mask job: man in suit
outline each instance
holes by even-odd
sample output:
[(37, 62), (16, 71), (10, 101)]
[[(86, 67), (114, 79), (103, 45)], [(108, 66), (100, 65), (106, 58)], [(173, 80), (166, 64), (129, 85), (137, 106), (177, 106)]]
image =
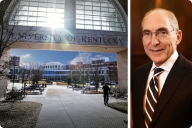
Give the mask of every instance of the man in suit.
[[(179, 28), (177, 19), (173, 13), (167, 10), (159, 8), (156, 8), (146, 13), (142, 21), (142, 39), (143, 45), (145, 52), (152, 61), (136, 69), (133, 73), (131, 80), (131, 99), (132, 126), (135, 128), (189, 128), (192, 124), (192, 66), (191, 62), (186, 59), (182, 54), (177, 51), (177, 45), (181, 42), (182, 36), (182, 32)], [(160, 69), (161, 67), (161, 71), (156, 77), (154, 72), (157, 68)], [(155, 90), (157, 94), (157, 98), (154, 96)], [(153, 85), (156, 86), (154, 90), (152, 89)]]

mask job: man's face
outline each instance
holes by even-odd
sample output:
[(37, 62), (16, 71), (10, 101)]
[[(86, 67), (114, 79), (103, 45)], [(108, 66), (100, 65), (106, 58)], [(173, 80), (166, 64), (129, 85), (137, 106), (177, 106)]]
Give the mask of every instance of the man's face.
[[(143, 19), (143, 23), (142, 26), (144, 35), (146, 35), (149, 37), (143, 36), (142, 38), (144, 49), (146, 53), (149, 57), (155, 64), (157, 66), (159, 66), (165, 62), (173, 53), (176, 49), (177, 45), (180, 43), (182, 36), (182, 32), (179, 30), (174, 30), (170, 23), (170, 22), (167, 16), (161, 12), (159, 11), (157, 12), (153, 12), (149, 14)], [(153, 32), (151, 33), (154, 33), (150, 36), (148, 36), (149, 33)]]

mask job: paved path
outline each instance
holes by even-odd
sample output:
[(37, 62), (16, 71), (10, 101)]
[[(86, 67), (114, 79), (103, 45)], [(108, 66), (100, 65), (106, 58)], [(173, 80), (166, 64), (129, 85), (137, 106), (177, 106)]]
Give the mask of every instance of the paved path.
[[(26, 101), (38, 102), (42, 104), (43, 104), (38, 119), (36, 126), (36, 128), (127, 128), (127, 124), (124, 123), (124, 120), (127, 120), (127, 114), (122, 113), (116, 110), (112, 109), (108, 107), (103, 104), (103, 98), (102, 94), (81, 94), (80, 91), (71, 91), (73, 90), (65, 87), (57, 86), (48, 86), (43, 94), (44, 95), (29, 95), (23, 100)], [(110, 98), (108, 103), (119, 101), (113, 98)]]
[(55, 86), (58, 84), (56, 82), (52, 82), (52, 85)]

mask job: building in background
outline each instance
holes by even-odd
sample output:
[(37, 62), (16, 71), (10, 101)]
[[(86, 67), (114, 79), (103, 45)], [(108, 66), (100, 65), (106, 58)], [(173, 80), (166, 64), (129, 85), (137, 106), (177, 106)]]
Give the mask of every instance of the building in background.
[(8, 76), (11, 81), (16, 80), (14, 81), (18, 81), (19, 77), (19, 72), (20, 66), (19, 68), (20, 64), (20, 57), (18, 56), (10, 56), (9, 63), (9, 71)]
[(82, 76), (86, 77), (86, 80), (84, 81), (92, 81), (92, 76), (94, 73), (94, 72), (98, 71), (98, 76), (100, 79), (100, 81), (118, 81), (117, 70), (117, 62), (115, 61), (109, 62), (105, 62), (105, 60), (94, 60), (89, 64), (83, 64), (83, 62), (77, 62), (77, 64), (76, 65), (68, 64), (70, 65), (65, 65), (58, 62), (52, 62), (41, 65), (44, 67), (45, 73), (44, 75), (43, 73), (43, 79), (49, 80), (52, 81), (66, 81), (68, 77), (71, 77), (73, 81), (73, 75), (79, 75), (79, 81), (82, 81)]
[[(51, 81), (66, 81), (69, 76), (73, 80), (74, 73), (76, 75), (78, 75), (78, 80), (81, 81), (82, 81), (83, 77), (86, 79), (83, 79), (87, 82), (88, 81), (94, 81), (92, 77), (98, 72), (97, 75), (98, 76), (100, 81), (118, 81), (117, 70), (117, 61), (113, 61), (109, 62), (108, 59), (104, 58), (106, 59), (91, 60), (90, 63), (91, 64), (85, 64), (82, 62), (77, 62), (77, 64), (76, 65), (70, 64), (66, 65), (59, 62), (51, 62), (40, 65), (44, 71), (44, 74), (42, 75), (42, 79), (45, 79)], [(29, 68), (20, 66), (20, 57), (18, 56), (10, 56), (10, 60), (9, 64), (10, 66), (9, 71), (9, 75), (8, 75), (11, 81), (14, 79), (15, 82), (18, 82), (20, 80), (26, 80), (28, 79), (30, 75), (22, 75), (22, 70), (24, 70), (27, 72), (29, 72), (30, 69)], [(31, 73), (26, 73), (26, 74), (30, 74)]]

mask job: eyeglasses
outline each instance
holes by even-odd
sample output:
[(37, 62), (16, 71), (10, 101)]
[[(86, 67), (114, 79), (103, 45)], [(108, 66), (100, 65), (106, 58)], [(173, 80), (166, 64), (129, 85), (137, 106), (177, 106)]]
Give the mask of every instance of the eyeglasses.
[(163, 39), (167, 37), (168, 37), (169, 34), (173, 31), (174, 31), (174, 29), (170, 31), (166, 30), (158, 30), (155, 32), (147, 31), (143, 31), (142, 34), (143, 39), (150, 39), (151, 41), (152, 35), (152, 34), (156, 34), (154, 35), (159, 39)]

